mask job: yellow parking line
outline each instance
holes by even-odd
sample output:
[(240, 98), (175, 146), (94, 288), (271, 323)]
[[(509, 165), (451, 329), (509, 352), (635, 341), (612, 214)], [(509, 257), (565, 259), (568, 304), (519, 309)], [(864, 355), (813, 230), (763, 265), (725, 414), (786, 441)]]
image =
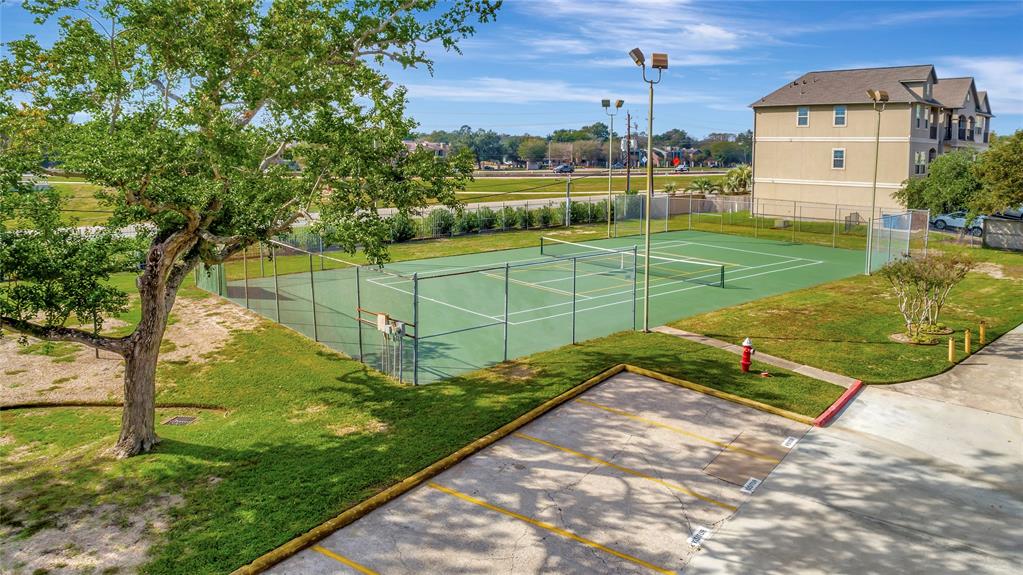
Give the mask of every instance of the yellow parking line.
[(592, 456), (534, 437), (521, 433), (515, 433), (514, 436), (541, 444), (593, 462), (613, 468), (624, 472), (659, 484), (731, 511), (736, 511), (737, 507), (700, 494), (683, 486), (651, 476), (645, 473), (626, 467)]
[(776, 463), (780, 463), (781, 460), (775, 457), (715, 440), (668, 424), (646, 418), (629, 412), (590, 401), (576, 398), (576, 402), (593, 407), (654, 426), (668, 429), (676, 433), (697, 439), (714, 445), (719, 447), (748, 455), (755, 458)]
[(317, 545), (311, 548), (311, 549), (352, 568), (365, 575), (378, 575), (380, 574), (345, 557), (331, 551), (321, 546)]
[(572, 540), (603, 551), (625, 560), (648, 568), (654, 571), (668, 575), (674, 575), (675, 571), (660, 567), (638, 558), (615, 550), (556, 526), (491, 504), (456, 490), (431, 482), (427, 486), (442, 492), (493, 511), (515, 518), (532, 525), (562, 536)]

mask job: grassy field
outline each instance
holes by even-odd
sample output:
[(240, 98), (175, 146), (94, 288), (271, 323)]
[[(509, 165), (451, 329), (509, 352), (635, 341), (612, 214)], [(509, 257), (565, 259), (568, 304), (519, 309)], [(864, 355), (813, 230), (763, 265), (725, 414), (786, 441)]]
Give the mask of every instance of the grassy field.
[[(519, 178), (513, 179), (481, 178), (469, 183), (465, 191), (458, 194), (459, 199), (466, 202), (475, 201), (499, 201), (525, 200), (564, 197), (567, 179), (563, 177), (542, 177), (540, 178)], [(572, 194), (593, 195), (607, 192), (608, 180), (607, 175), (572, 176)], [(694, 178), (703, 177), (719, 184), (723, 182), (725, 176), (717, 175), (702, 176), (698, 174), (685, 174), (683, 175), (655, 176), (654, 184), (655, 190), (662, 191), (667, 183), (675, 183), (679, 191), (684, 190)], [(646, 188), (645, 176), (641, 173), (631, 176), (631, 189), (635, 192), (644, 192)], [(626, 178), (622, 176), (614, 176), (612, 183), (613, 191), (624, 192), (626, 188)]]
[[(767, 353), (860, 379), (867, 383), (892, 383), (922, 378), (944, 371), (953, 365), (947, 361), (947, 345), (911, 346), (890, 341), (888, 336), (903, 330), (902, 319), (886, 280), (876, 276), (857, 276), (816, 287), (766, 298), (674, 322), (675, 327), (730, 341), (740, 341), (749, 335), (758, 349)], [(988, 340), (994, 339), (1023, 322), (1023, 255), (992, 250), (965, 248), (940, 240), (932, 243), (932, 249), (966, 250), (982, 263), (982, 267), (969, 275), (951, 294), (940, 321), (956, 330), (957, 360), (963, 360), (963, 329), (973, 331), (974, 352), (977, 348), (977, 335), (980, 322), (985, 322)], [(1001, 280), (992, 275), (1005, 275)]]
[[(116, 439), (119, 410), (68, 408), (1, 412), (5, 440), (0, 446), (3, 461), (4, 522), (23, 537), (50, 525), (60, 512), (106, 504), (113, 510), (109, 521), (126, 521), (153, 495), (181, 495), (184, 502), (172, 510), (167, 531), (159, 534), (144, 573), (224, 573), (241, 565), (444, 456), (613, 364), (625, 361), (808, 415), (816, 415), (839, 395), (841, 388), (795, 374), (775, 371), (776, 377), (767, 380), (737, 371), (733, 354), (659, 334), (625, 333), (532, 356), (526, 360), (423, 387), (401, 386), (284, 328), (266, 323), (256, 330), (238, 334), (209, 364), (162, 365), (158, 374), (159, 402), (186, 401), (224, 406), (227, 414), (178, 409), (159, 409), (158, 422), (182, 412), (199, 416), (198, 423), (183, 427), (157, 426), (163, 441), (155, 453), (124, 461), (111, 460), (103, 451)], [(189, 297), (211, 297), (186, 287)]]

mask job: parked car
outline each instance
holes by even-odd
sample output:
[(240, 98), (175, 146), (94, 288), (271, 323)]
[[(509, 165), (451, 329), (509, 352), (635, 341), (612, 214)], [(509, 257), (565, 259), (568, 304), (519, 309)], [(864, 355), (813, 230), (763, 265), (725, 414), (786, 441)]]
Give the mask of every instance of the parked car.
[(1023, 205), (1014, 208), (1008, 209), (995, 215), (997, 215), (1001, 217), (1015, 219), (1023, 219)]
[(569, 164), (563, 164), (556, 166), (553, 170), (554, 173), (570, 173), (574, 172), (574, 167)]
[(680, 164), (674, 168), (674, 172), (677, 173), (685, 173), (690, 171), (689, 167), (685, 164)]
[(980, 237), (983, 233), (983, 222), (986, 216), (978, 216), (968, 223), (966, 211), (951, 212), (953, 213), (941, 214), (931, 219), (931, 223), (937, 230), (951, 229), (965, 229), (971, 236)]

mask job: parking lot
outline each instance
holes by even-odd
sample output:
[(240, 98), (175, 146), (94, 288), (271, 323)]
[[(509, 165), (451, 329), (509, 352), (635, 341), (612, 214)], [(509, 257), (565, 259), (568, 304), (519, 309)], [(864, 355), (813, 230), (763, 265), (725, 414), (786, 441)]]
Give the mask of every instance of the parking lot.
[(582, 573), (677, 573), (684, 569), (708, 538), (751, 497), (808, 429), (808, 425), (639, 375), (623, 372), (552, 411), (409, 492), (272, 568), (269, 573), (456, 573), (537, 572)]

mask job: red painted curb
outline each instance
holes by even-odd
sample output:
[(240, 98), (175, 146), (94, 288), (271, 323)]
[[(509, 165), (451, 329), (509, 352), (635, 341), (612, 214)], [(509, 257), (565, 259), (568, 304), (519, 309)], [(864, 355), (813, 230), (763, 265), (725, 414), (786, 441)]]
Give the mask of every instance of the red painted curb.
[(848, 404), (857, 393), (862, 389), (863, 385), (862, 381), (856, 380), (835, 402), (814, 420), (815, 427), (824, 427), (834, 416), (837, 413)]

